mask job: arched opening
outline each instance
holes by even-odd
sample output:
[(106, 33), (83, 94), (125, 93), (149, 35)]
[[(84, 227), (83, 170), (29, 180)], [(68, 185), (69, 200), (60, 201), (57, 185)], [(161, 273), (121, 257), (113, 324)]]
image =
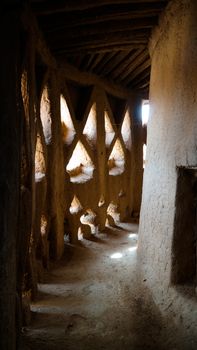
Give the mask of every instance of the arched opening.
[(51, 107), (51, 102), (49, 98), (49, 95), (48, 86), (45, 85), (44, 90), (43, 88), (40, 104), (40, 116), (42, 124), (45, 141), (45, 142), (48, 146), (51, 142), (52, 140), (52, 126)]
[(73, 152), (71, 157), (66, 167), (66, 171), (67, 171), (70, 177), (70, 181), (74, 183), (84, 183), (90, 180), (93, 176), (94, 166), (92, 161), (81, 141), (78, 141)]
[(60, 98), (60, 107), (61, 115), (62, 133), (62, 137), (64, 144), (69, 145), (71, 144), (74, 138), (76, 133), (72, 119), (69, 111), (67, 103), (63, 95), (61, 95)]
[(77, 196), (75, 194), (74, 196), (70, 206), (69, 211), (72, 214), (76, 214), (80, 212), (83, 208)]
[(121, 143), (119, 139), (117, 139), (114, 144), (113, 148), (109, 157), (108, 164), (109, 171), (109, 175), (115, 176), (120, 175), (124, 172), (125, 168), (125, 158), (123, 148)]
[(96, 145), (97, 137), (97, 131), (96, 108), (96, 104), (95, 102), (92, 106), (90, 111), (84, 128), (83, 133), (85, 135), (88, 142), (91, 146), (95, 146)]
[(126, 147), (129, 150), (131, 150), (131, 145), (132, 141), (131, 136), (131, 120), (129, 112), (129, 110), (127, 109), (122, 123), (121, 130), (122, 137)]
[(46, 172), (46, 166), (45, 162), (44, 151), (41, 137), (38, 133), (37, 135), (36, 145), (35, 156), (35, 178), (36, 182), (38, 182), (42, 180), (45, 176)]
[(108, 148), (111, 144), (114, 138), (115, 134), (109, 115), (107, 111), (105, 111), (104, 114), (105, 131), (105, 143)]

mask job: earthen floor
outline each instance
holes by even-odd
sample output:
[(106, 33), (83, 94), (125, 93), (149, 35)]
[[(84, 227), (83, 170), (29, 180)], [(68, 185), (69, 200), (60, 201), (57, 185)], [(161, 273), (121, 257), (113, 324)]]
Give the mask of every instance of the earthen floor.
[(31, 325), (24, 329), (24, 348), (32, 350), (97, 350), (106, 349), (122, 350), (169, 349), (174, 350), (179, 348), (176, 341), (172, 339), (173, 330), (169, 331), (166, 323), (162, 320), (157, 308), (151, 300), (147, 305), (147, 295), (145, 299), (143, 288), (147, 281), (141, 281), (141, 288), (137, 279), (136, 263), (137, 259), (137, 235), (138, 225), (134, 223), (125, 223), (115, 228), (106, 228), (106, 232), (92, 237), (92, 240), (84, 240), (77, 246), (66, 244), (64, 257), (58, 264), (54, 265), (50, 271), (45, 274), (43, 283), (39, 284), (39, 296), (37, 301), (31, 305), (32, 319)]

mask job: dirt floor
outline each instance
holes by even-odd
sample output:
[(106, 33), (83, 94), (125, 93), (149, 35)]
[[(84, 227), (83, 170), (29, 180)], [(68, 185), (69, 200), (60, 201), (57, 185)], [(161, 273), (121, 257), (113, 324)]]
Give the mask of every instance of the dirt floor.
[(174, 339), (175, 330), (169, 324), (169, 320), (163, 320), (157, 308), (151, 299), (144, 294), (146, 281), (138, 281), (136, 270), (137, 246), (137, 235), (138, 225), (134, 223), (125, 223), (115, 228), (106, 228), (106, 232), (92, 236), (92, 240), (84, 240), (77, 246), (66, 244), (64, 258), (51, 271), (46, 273), (43, 283), (39, 285), (39, 299), (31, 305), (32, 317), (31, 326), (24, 328), (23, 337), (23, 349), (40, 350), (90, 350), (112, 349), (116, 350), (161, 349), (182, 350), (181, 339)]

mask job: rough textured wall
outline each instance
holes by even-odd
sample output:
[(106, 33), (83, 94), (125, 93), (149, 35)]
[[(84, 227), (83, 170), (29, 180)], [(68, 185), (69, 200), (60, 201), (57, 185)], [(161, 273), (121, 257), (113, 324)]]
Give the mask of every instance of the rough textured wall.
[[(90, 232), (95, 233), (97, 230), (102, 231), (105, 227), (107, 217), (113, 225), (114, 221), (122, 220), (131, 215), (134, 205), (134, 193), (140, 192), (139, 188), (135, 186), (136, 180), (135, 180), (137, 160), (134, 156), (135, 148), (142, 140), (137, 140), (137, 136), (133, 127), (133, 107), (134, 103), (133, 99), (121, 99), (116, 96), (109, 95), (99, 84), (94, 86), (88, 85), (86, 79), (84, 79), (84, 85), (68, 81), (65, 76), (62, 80), (61, 113), (62, 119), (62, 132), (64, 145), (65, 165), (65, 183), (66, 187), (65, 196), (66, 207), (65, 214), (65, 218), (68, 226), (65, 231), (65, 234), (69, 232), (70, 241), (77, 241), (78, 235), (78, 228), (86, 237)], [(71, 164), (72, 159), (76, 164)], [(120, 108), (114, 108), (117, 104)], [(93, 171), (90, 170), (93, 165)]]
[[(59, 99), (60, 94), (59, 87), (59, 81), (56, 66), (44, 43), (33, 19), (28, 12), (24, 10), (20, 19), (21, 33), (20, 39), (21, 59), (17, 80), (18, 84), (18, 102), (21, 106), (21, 126), (22, 130), (20, 140), (20, 197), (18, 232), (17, 240), (15, 249), (17, 254), (17, 292), (19, 296), (19, 305), (22, 299), (23, 312), (21, 316), (23, 324), (28, 324), (30, 320), (29, 304), (30, 298), (35, 298), (37, 294), (37, 283), (42, 280), (43, 269), (49, 267), (50, 258), (57, 259), (62, 256), (64, 249), (64, 196), (65, 192), (64, 179), (63, 148), (61, 137), (60, 106)], [(20, 304), (16, 314), (20, 315)]]
[[(42, 280), (43, 269), (49, 267), (49, 260), (61, 258), (64, 249), (65, 217), (70, 221), (71, 231), (78, 230), (81, 213), (72, 221), (69, 209), (74, 194), (78, 194), (83, 203), (84, 222), (92, 214), (86, 211), (89, 207), (97, 213), (96, 224), (100, 229), (104, 228), (108, 205), (113, 199), (118, 206), (119, 213), (111, 211), (116, 215), (120, 213), (121, 219), (132, 212), (133, 200), (131, 193), (135, 186), (135, 166), (134, 149), (131, 145), (130, 134), (132, 130), (132, 117), (133, 99), (130, 100), (129, 112), (124, 110), (118, 119), (117, 108), (121, 97), (126, 102), (129, 96), (120, 88), (115, 87), (94, 77), (81, 74), (67, 67), (67, 72), (58, 71), (57, 65), (47, 48), (33, 18), (27, 9), (22, 10), (14, 7), (12, 13), (7, 12), (1, 16), (1, 31), (2, 52), (0, 60), (1, 78), (0, 88), (2, 100), (0, 108), (1, 113), (0, 124), (0, 138), (2, 143), (0, 153), (1, 164), (0, 177), (0, 280), (1, 284), (0, 293), (0, 348), (14, 350), (18, 345), (22, 325), (28, 325), (30, 318), (29, 301), (37, 296), (37, 283)], [(89, 155), (94, 163), (96, 175), (86, 184), (70, 183), (66, 169), (66, 165), (78, 140), (82, 140), (89, 154), (81, 158), (86, 163)], [(74, 93), (70, 90), (72, 102), (68, 102), (75, 129), (76, 136), (71, 146), (63, 145), (62, 134), (69, 132), (69, 123), (62, 127), (60, 98), (63, 81), (73, 80), (81, 86)], [(110, 114), (110, 120), (114, 130), (114, 138), (106, 147), (104, 121), (106, 111)], [(85, 126), (91, 108), (93, 107), (96, 102), (96, 117), (97, 139), (93, 137), (91, 125)], [(107, 97), (114, 91), (115, 99), (119, 95), (118, 103), (111, 107)], [(117, 150), (118, 157), (109, 158), (117, 139), (119, 139)], [(80, 164), (71, 170), (70, 175), (75, 177), (84, 164)], [(93, 91), (85, 101), (83, 91), (84, 87)], [(110, 178), (109, 171), (118, 172)], [(135, 146), (137, 139), (133, 128)], [(89, 176), (90, 166), (84, 176)], [(130, 165), (133, 169), (130, 177)], [(122, 169), (123, 155), (125, 161)], [(125, 125), (123, 120), (126, 111)]]
[[(48, 268), (50, 258), (61, 258), (64, 248), (64, 234), (68, 233), (72, 241), (77, 241), (78, 229), (81, 225), (84, 235), (90, 234), (90, 230), (101, 230), (105, 227), (106, 217), (115, 215), (115, 220), (122, 219), (131, 214), (140, 204), (136, 199), (141, 191), (140, 183), (142, 176), (142, 162), (137, 151), (142, 145), (142, 140), (138, 138), (141, 123), (133, 123), (135, 95), (104, 81), (93, 75), (80, 72), (66, 64), (59, 68), (48, 50), (34, 19), (28, 11), (24, 11), (22, 18), (23, 38), (23, 54), (21, 78), (21, 91), (23, 106), (23, 132), (21, 140), (21, 151), (22, 155), (21, 170), (21, 191), (19, 231), (24, 238), (18, 240), (17, 250), (25, 250), (23, 257), (18, 260), (18, 279), (19, 291), (24, 284), (23, 291), (35, 299), (37, 292), (37, 282), (41, 280), (43, 268)], [(111, 213), (106, 213), (111, 202)], [(71, 159), (75, 164), (70, 164)]]
[(171, 286), (172, 254), (175, 212), (180, 208), (176, 208), (177, 166), (197, 166), (197, 71), (196, 67), (197, 47), (197, 24), (196, 20), (197, 4), (195, 0), (191, 1), (172, 1), (153, 36), (151, 44), (152, 58), (152, 65), (150, 91), (150, 119), (148, 125), (147, 150), (147, 159), (144, 177), (139, 238), (139, 263), (143, 279), (147, 287), (151, 289), (154, 299), (161, 309), (169, 313), (178, 324), (182, 321), (188, 332), (195, 332), (196, 320), (196, 301), (194, 295), (194, 285), (189, 288), (190, 296), (187, 292), (186, 286)]
[(20, 152), (21, 124), (20, 105), (17, 101), (19, 96), (18, 91), (19, 86), (18, 75), (19, 54), (18, 50), (19, 40), (19, 21), (18, 14), (8, 11), (0, 18), (1, 57), (0, 55), (0, 91), (1, 95), (0, 114), (0, 138), (1, 142), (0, 155), (0, 245), (0, 343), (0, 348), (14, 350), (16, 337), (15, 326), (15, 309), (18, 297), (16, 291), (16, 247), (19, 207)]

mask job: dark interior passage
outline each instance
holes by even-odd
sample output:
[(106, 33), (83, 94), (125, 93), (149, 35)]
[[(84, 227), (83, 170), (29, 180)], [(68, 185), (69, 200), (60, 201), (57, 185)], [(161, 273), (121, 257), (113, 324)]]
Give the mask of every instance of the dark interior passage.
[[(63, 348), (106, 349), (113, 347), (119, 349), (197, 349), (196, 286), (196, 191), (197, 147), (197, 72), (196, 68), (197, 46), (197, 2), (193, 0), (57, 0), (11, 0), (1, 2), (0, 21), (1, 48), (0, 63), (0, 90), (1, 94), (0, 113), (0, 246), (0, 350)], [(148, 124), (142, 117), (142, 106), (150, 109)], [(138, 244), (134, 238), (137, 233), (136, 223), (139, 223)]]

